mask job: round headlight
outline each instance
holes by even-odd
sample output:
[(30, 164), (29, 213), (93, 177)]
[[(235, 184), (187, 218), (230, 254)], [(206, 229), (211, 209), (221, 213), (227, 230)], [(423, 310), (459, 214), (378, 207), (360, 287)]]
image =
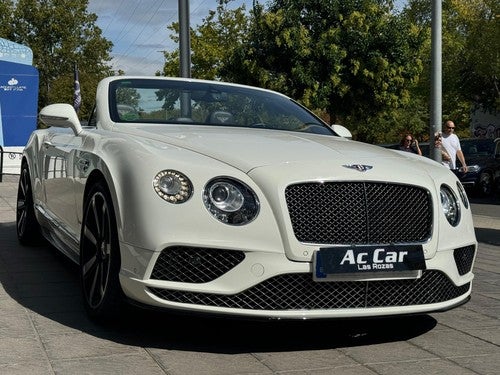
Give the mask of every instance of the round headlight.
[(193, 189), (190, 180), (183, 174), (174, 170), (166, 170), (158, 173), (153, 180), (153, 187), (156, 193), (162, 198), (168, 202), (176, 204), (185, 202), (191, 197)]
[(460, 218), (460, 210), (457, 198), (450, 187), (445, 185), (442, 185), (440, 190), (441, 202), (442, 209), (445, 216), (449, 223), (453, 226), (458, 225)]
[(206, 186), (203, 193), (203, 200), (205, 205), (208, 210), (215, 218), (224, 223), (232, 225), (242, 225), (251, 221), (257, 216), (259, 209), (259, 202), (254, 192), (246, 185), (239, 181), (228, 178), (217, 178), (210, 181)]

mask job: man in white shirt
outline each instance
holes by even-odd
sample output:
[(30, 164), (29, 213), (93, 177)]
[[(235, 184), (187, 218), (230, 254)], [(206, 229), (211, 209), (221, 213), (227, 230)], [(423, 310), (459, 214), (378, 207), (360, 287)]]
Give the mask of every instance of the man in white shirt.
[(454, 133), (455, 125), (453, 121), (449, 120), (445, 122), (445, 126), (442, 133), (442, 145), (448, 153), (450, 157), (450, 161), (446, 163), (450, 169), (456, 169), (456, 158), (458, 158), (462, 164), (463, 172), (467, 172), (467, 167), (458, 136)]

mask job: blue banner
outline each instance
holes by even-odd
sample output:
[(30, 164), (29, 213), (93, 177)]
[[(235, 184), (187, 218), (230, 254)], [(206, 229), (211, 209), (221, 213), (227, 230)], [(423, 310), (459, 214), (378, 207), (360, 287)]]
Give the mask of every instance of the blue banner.
[(0, 146), (25, 146), (28, 139), (32, 131), (36, 129), (37, 125), (37, 121), (39, 80), (38, 70), (32, 66), (24, 64), (0, 60)]

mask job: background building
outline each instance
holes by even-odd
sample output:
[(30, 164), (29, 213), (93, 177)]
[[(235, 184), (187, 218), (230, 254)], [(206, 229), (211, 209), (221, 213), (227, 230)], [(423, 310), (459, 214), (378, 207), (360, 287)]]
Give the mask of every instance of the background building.
[(38, 70), (32, 66), (33, 54), (29, 47), (0, 38), (0, 166), (0, 174), (19, 173), (21, 154), (31, 133), (37, 126), (37, 108), (39, 84)]

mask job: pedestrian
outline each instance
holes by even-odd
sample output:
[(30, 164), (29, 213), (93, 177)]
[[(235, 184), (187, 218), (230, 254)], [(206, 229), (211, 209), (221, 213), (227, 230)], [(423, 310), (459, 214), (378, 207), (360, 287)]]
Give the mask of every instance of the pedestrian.
[(455, 126), (454, 122), (448, 119), (445, 123), (442, 135), (442, 145), (450, 157), (450, 161), (445, 164), (452, 170), (457, 169), (456, 165), (456, 161), (457, 157), (461, 163), (463, 172), (467, 172), (468, 170), (463, 152), (462, 153), (460, 142), (458, 136), (454, 134)]
[(419, 147), (418, 141), (415, 139), (411, 133), (406, 133), (402, 138), (400, 142), (399, 150), (412, 153), (417, 154), (421, 156), (422, 155), (422, 151)]
[(447, 152), (442, 145), (442, 136), (441, 132), (436, 132), (434, 135), (434, 142), (435, 148), (439, 150), (441, 153), (441, 158), (442, 164), (447, 166), (448, 167), (449, 167), (449, 163), (451, 159), (450, 155)]

